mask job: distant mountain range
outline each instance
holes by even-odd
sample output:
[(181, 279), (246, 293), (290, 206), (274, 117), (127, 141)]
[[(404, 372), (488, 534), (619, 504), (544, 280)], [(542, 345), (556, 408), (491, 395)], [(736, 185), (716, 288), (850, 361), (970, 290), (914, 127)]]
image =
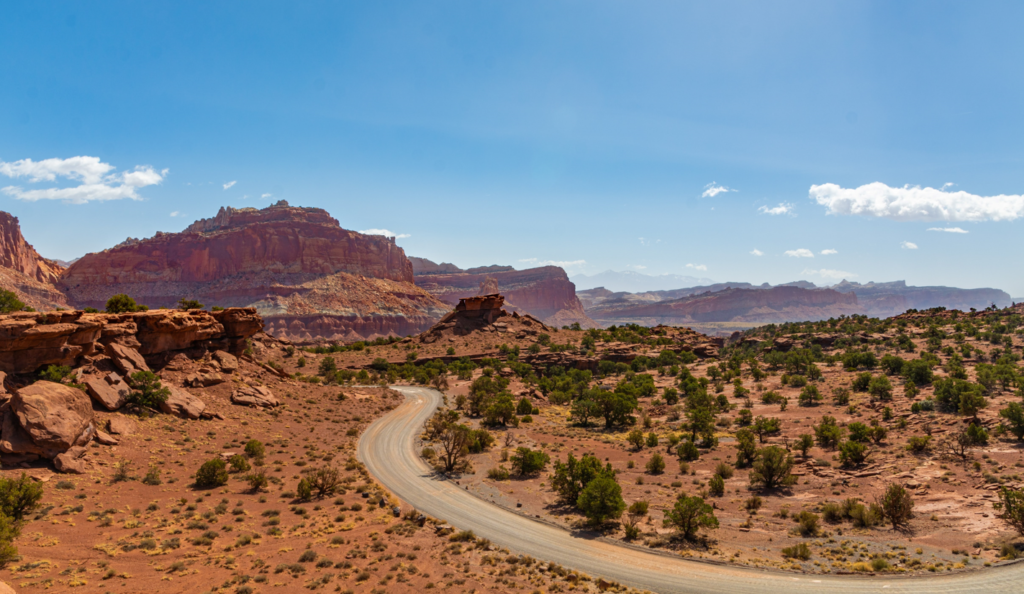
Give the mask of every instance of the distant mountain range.
[(602, 287), (613, 292), (621, 292), (640, 293), (654, 291), (666, 291), (702, 285), (709, 285), (715, 282), (710, 279), (675, 274), (649, 275), (633, 271), (623, 271), (619, 272), (609, 270), (593, 275), (578, 274), (569, 278), (576, 286), (577, 290), (586, 290)]

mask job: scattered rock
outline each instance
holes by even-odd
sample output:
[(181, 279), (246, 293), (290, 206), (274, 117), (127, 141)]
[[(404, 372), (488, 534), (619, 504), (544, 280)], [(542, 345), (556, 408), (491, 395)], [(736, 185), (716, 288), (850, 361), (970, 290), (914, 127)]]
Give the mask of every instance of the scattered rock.
[(118, 445), (120, 441), (103, 431), (97, 429), (95, 437), (96, 441), (104, 445)]
[(171, 386), (167, 386), (170, 392), (168, 399), (164, 402), (160, 404), (161, 411), (167, 414), (172, 414), (182, 418), (195, 419), (199, 419), (206, 407), (205, 403), (201, 400), (185, 390)]
[(86, 470), (85, 462), (83, 458), (86, 452), (86, 448), (81, 446), (76, 446), (58, 455), (54, 459), (54, 466), (57, 471), (63, 473), (84, 474)]
[(215, 351), (212, 356), (220, 365), (221, 370), (226, 373), (233, 373), (238, 367), (238, 359), (233, 355), (224, 351)]
[(109, 432), (116, 435), (125, 436), (133, 434), (136, 430), (136, 425), (134, 421), (122, 415), (118, 415), (109, 419), (107, 426)]
[(138, 371), (149, 371), (150, 369), (142, 356), (137, 350), (116, 343), (112, 343), (105, 346), (105, 354), (111, 358), (116, 367), (122, 371), (127, 377)]
[(191, 374), (186, 377), (185, 382), (186, 386), (195, 388), (202, 387), (207, 387), (223, 383), (226, 381), (220, 374), (213, 372), (209, 372), (207, 373), (203, 373)]
[(112, 411), (117, 410), (124, 405), (130, 394), (130, 388), (121, 378), (118, 374), (112, 373), (104, 378), (90, 378), (85, 381), (86, 390), (89, 396), (108, 410)]
[(242, 385), (235, 390), (231, 396), (231, 402), (237, 405), (250, 406), (260, 408), (269, 408), (277, 406), (281, 403), (278, 400), (268, 388), (261, 386)]

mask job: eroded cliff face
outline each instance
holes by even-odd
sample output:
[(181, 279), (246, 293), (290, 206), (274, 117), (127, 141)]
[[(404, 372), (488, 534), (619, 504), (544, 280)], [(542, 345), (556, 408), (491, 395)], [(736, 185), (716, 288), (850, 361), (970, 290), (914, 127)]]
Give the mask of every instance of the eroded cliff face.
[(584, 328), (596, 325), (587, 315), (575, 293), (575, 287), (561, 267), (547, 266), (520, 271), (512, 270), (493, 271), (495, 267), (488, 267), (486, 272), (477, 273), (465, 272), (450, 274), (418, 274), (415, 278), (416, 285), (448, 304), (455, 305), (463, 298), (500, 292), (505, 298), (505, 307), (511, 311), (519, 311), (531, 314), (551, 325), (561, 326), (579, 322)]
[(63, 269), (55, 262), (42, 257), (36, 251), (23, 237), (18, 219), (6, 212), (0, 212), (0, 288), (12, 291), (26, 304), (36, 309), (47, 310), (57, 307), (67, 307), (67, 301), (64, 295), (53, 286)]
[(280, 338), (297, 340), (373, 338), (377, 336), (413, 334), (426, 329), (450, 309), (414, 284), (412, 266), (404, 252), (391, 238), (366, 235), (344, 229), (323, 209), (291, 207), (283, 201), (262, 210), (222, 208), (215, 218), (199, 220), (180, 233), (159, 233), (151, 239), (127, 241), (103, 252), (84, 256), (65, 270), (57, 283), (74, 306), (103, 308), (109, 296), (122, 292), (151, 307), (172, 307), (181, 298), (195, 299), (209, 306), (254, 307), (267, 322), (268, 332)]
[(695, 322), (749, 322), (758, 324), (775, 323), (796, 320), (817, 320), (860, 312), (857, 295), (826, 289), (807, 289), (791, 286), (779, 286), (769, 289), (729, 289), (671, 300), (649, 303), (630, 301), (609, 301), (591, 308), (586, 312), (601, 324), (631, 322), (649, 324), (683, 324)]

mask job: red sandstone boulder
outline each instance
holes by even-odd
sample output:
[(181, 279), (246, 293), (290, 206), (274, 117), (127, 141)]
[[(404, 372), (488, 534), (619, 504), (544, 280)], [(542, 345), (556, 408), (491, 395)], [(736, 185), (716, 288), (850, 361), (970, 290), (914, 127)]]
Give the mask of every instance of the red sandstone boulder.
[(84, 474), (86, 471), (86, 466), (83, 458), (86, 452), (86, 448), (82, 446), (76, 446), (58, 455), (54, 459), (54, 467), (59, 473)]
[(127, 400), (131, 391), (127, 383), (116, 373), (111, 373), (103, 378), (92, 378), (85, 380), (86, 390), (90, 397), (108, 410), (118, 410)]
[(114, 343), (106, 345), (105, 354), (110, 357), (115, 365), (119, 369), (127, 376), (139, 371), (151, 371), (145, 360), (137, 350)]
[(51, 458), (72, 447), (86, 444), (93, 438), (95, 431), (93, 424), (93, 412), (89, 397), (80, 390), (53, 382), (39, 381), (17, 391), (11, 399), (11, 409), (16, 414), (18, 422), (33, 444), (44, 451), (43, 455)]
[(242, 385), (235, 390), (231, 396), (231, 402), (237, 405), (248, 406), (258, 408), (271, 408), (281, 404), (278, 400), (268, 388), (261, 386)]
[(115, 435), (126, 436), (135, 432), (136, 428), (136, 423), (127, 417), (120, 415), (115, 415), (108, 420), (107, 428), (110, 433)]
[(238, 367), (238, 360), (235, 356), (223, 351), (215, 351), (213, 354), (213, 359), (217, 361), (222, 371), (226, 373), (233, 373)]
[(164, 402), (160, 404), (161, 411), (167, 414), (172, 414), (182, 418), (193, 419), (199, 419), (202, 415), (206, 407), (204, 402), (187, 391), (182, 389), (171, 386), (166, 386), (170, 392), (168, 399)]

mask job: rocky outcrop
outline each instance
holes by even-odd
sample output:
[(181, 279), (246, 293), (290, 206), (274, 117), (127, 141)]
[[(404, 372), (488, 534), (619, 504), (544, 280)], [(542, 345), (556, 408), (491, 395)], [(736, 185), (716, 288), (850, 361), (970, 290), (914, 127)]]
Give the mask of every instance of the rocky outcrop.
[(11, 290), (28, 306), (41, 310), (50, 310), (59, 307), (67, 307), (66, 297), (53, 286), (63, 269), (57, 262), (42, 257), (22, 236), (19, 219), (5, 212), (0, 212), (0, 289)]
[(567, 325), (576, 322), (585, 327), (591, 327), (595, 325), (585, 312), (575, 292), (575, 286), (569, 280), (563, 269), (553, 266), (548, 266), (519, 271), (493, 269), (507, 267), (490, 267), (484, 272), (475, 273), (470, 271), (448, 274), (420, 274), (415, 277), (416, 284), (442, 301), (454, 305), (462, 298), (499, 292), (504, 296), (508, 310), (528, 313), (552, 325)]
[(641, 302), (622, 300), (609, 300), (594, 306), (587, 312), (598, 322), (606, 325), (629, 322), (650, 325), (660, 324), (677, 325), (698, 322), (749, 322), (753, 324), (776, 323), (795, 320), (819, 320), (860, 311), (857, 296), (826, 289), (808, 289), (792, 286), (779, 286), (768, 289), (729, 289), (671, 300), (652, 302)]
[(222, 350), (237, 354), (244, 351), (246, 340), (263, 327), (254, 309), (230, 309), (218, 312), (165, 310), (118, 314), (85, 313), (81, 311), (65, 311), (42, 313), (18, 313), (0, 316), (0, 371), (14, 374), (33, 373), (48, 365), (77, 366), (85, 360), (108, 357), (121, 372), (126, 374), (149, 369), (145, 356), (155, 357), (182, 351)]
[(80, 307), (102, 307), (113, 293), (126, 293), (148, 306), (172, 306), (181, 298), (195, 299), (207, 305), (254, 307), (266, 321), (269, 334), (293, 340), (354, 340), (379, 336), (413, 334), (427, 328), (447, 311), (447, 306), (413, 284), (413, 265), (391, 237), (366, 235), (344, 229), (323, 209), (291, 207), (283, 201), (262, 210), (222, 208), (216, 217), (197, 221), (180, 233), (160, 233), (146, 240), (129, 240), (113, 248), (85, 256), (72, 264), (61, 276), (58, 286), (67, 293), (70, 302)]
[(521, 315), (517, 312), (510, 313), (502, 308), (505, 302), (503, 295), (494, 294), (460, 299), (455, 309), (443, 318), (429, 330), (419, 335), (419, 342), (429, 344), (442, 340), (453, 340), (457, 337), (463, 337), (473, 333), (492, 333), (496, 337), (506, 334), (520, 338), (536, 335), (552, 330), (539, 320), (528, 314)]

